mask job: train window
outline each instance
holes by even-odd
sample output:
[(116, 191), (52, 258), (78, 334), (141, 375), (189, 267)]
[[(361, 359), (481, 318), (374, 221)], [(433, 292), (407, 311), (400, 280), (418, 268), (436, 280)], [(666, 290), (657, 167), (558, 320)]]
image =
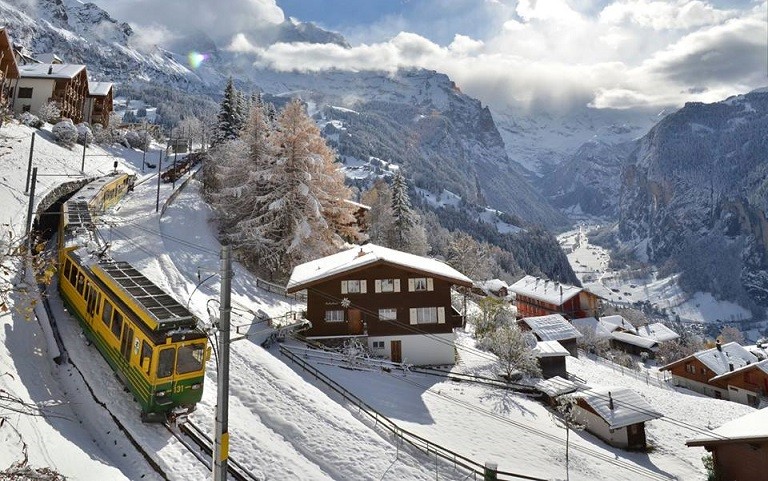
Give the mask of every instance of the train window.
[(112, 313), (112, 304), (105, 300), (102, 315), (102, 319), (104, 323), (106, 326), (110, 326)]
[(204, 348), (204, 344), (192, 344), (179, 347), (176, 364), (176, 370), (177, 374), (184, 374), (201, 370), (203, 366)]
[(76, 281), (77, 277), (78, 269), (73, 266), (71, 270), (70, 271), (68, 278), (71, 285), (74, 286), (76, 285)]
[(145, 341), (142, 342), (141, 357), (141, 362), (142, 368), (145, 373), (149, 374), (151, 369), (151, 362), (153, 351), (152, 346)]
[(76, 288), (81, 297), (82, 297), (84, 292), (85, 280), (84, 276), (82, 273), (78, 274)]
[(71, 268), (71, 263), (68, 258), (65, 262), (64, 267), (63, 274), (66, 279), (67, 277), (68, 279)]
[(175, 357), (175, 348), (167, 348), (160, 351), (159, 356), (159, 361), (157, 369), (157, 378), (163, 378), (171, 376), (173, 372)]
[(111, 329), (114, 335), (120, 340), (121, 335), (123, 320), (123, 316), (119, 311), (115, 310), (114, 312), (112, 324)]

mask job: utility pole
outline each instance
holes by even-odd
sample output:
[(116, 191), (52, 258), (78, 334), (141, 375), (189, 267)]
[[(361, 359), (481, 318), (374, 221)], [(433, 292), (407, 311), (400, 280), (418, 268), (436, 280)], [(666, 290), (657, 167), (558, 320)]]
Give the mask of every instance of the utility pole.
[(81, 167), (81, 172), (85, 173), (84, 168), (86, 153), (87, 139), (87, 135), (84, 137), (83, 146), (82, 160)]
[(36, 182), (37, 172), (38, 168), (34, 167), (32, 171), (32, 177), (30, 189), (29, 202), (28, 207), (27, 220), (25, 230), (25, 234), (27, 238), (28, 247), (31, 249), (32, 245), (30, 233), (33, 213)]
[(230, 320), (231, 308), (230, 304), (231, 288), (231, 253), (229, 245), (223, 245), (221, 251), (221, 283), (219, 329), (219, 360), (217, 376), (218, 384), (215, 423), (215, 440), (213, 464), (213, 481), (226, 481), (227, 477), (229, 437), (228, 430), (229, 362)]
[(161, 149), (158, 162), (157, 180), (157, 184), (156, 207), (156, 213), (159, 212), (160, 189), (161, 175), (162, 152), (162, 150)]
[(28, 163), (27, 175), (26, 179), (25, 194), (29, 193), (30, 183), (30, 177), (32, 169), (32, 165), (35, 137), (36, 133), (34, 132), (32, 133), (31, 142)]

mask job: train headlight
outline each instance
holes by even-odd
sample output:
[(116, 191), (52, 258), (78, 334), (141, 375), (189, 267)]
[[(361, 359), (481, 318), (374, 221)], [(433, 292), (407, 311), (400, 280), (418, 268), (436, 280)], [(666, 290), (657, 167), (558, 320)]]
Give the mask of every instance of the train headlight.
[(168, 391), (159, 391), (155, 393), (156, 398), (157, 397), (165, 397), (168, 393)]
[(194, 383), (196, 384), (192, 384), (191, 387), (192, 390), (197, 390), (201, 388), (202, 387), (202, 383)]

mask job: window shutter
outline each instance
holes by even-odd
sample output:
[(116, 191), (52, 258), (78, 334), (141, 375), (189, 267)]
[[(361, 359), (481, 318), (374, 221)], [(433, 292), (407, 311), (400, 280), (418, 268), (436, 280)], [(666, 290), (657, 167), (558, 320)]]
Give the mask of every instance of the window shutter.
[(410, 324), (414, 325), (417, 324), (417, 308), (410, 308)]
[(367, 293), (367, 280), (360, 280), (360, 293)]
[(381, 280), (377, 280), (379, 279), (375, 280), (375, 293), (380, 293), (381, 291)]
[(400, 279), (394, 279), (394, 292), (400, 292)]
[(434, 289), (434, 287), (433, 278), (427, 278), (427, 290), (429, 291), (433, 291)]
[(414, 279), (410, 278), (408, 280), (408, 290), (409, 292), (413, 292), (415, 289), (415, 284)]
[(346, 294), (347, 292), (347, 281), (341, 281), (341, 292), (342, 294)]
[(438, 324), (444, 324), (445, 322), (445, 307), (439, 307), (437, 308)]

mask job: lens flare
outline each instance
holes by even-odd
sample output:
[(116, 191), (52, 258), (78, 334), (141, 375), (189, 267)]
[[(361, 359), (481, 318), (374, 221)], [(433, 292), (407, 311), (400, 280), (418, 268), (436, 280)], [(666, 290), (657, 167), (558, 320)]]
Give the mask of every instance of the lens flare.
[(199, 68), (203, 61), (209, 57), (207, 55), (197, 52), (192, 51), (188, 55), (188, 61), (190, 66), (194, 69)]

